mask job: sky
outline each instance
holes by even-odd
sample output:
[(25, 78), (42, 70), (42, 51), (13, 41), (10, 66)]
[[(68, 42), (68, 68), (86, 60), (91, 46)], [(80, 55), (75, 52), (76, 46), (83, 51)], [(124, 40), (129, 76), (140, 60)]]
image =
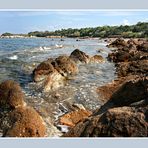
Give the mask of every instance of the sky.
[(140, 21), (141, 22), (148, 22), (148, 11), (118, 11), (120, 10), (114, 11), (116, 10), (110, 11), (99, 11), (95, 10), (91, 11), (65, 11), (61, 10), (55, 11), (56, 10), (52, 11), (45, 10), (47, 11), (0, 11), (0, 34), (5, 33), (3, 32), (18, 33), (27, 33), (33, 31), (52, 31), (64, 28), (77, 28), (90, 27), (94, 27), (106, 25), (112, 25), (110, 26), (117, 25), (130, 25), (135, 24)]

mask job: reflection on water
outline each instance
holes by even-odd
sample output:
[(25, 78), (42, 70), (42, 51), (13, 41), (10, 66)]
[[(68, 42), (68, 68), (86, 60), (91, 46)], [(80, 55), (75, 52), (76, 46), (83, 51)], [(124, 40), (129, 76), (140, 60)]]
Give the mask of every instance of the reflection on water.
[[(96, 39), (92, 40), (85, 39), (78, 42), (74, 39), (65, 39), (61, 43), (60, 39), (53, 39), (55, 40), (49, 39), (39, 38), (37, 39), (0, 39), (0, 82), (8, 79), (12, 79), (20, 83), (26, 95), (26, 101), (38, 111), (42, 116), (44, 120), (48, 122), (50, 116), (50, 122), (54, 122), (59, 116), (69, 111), (71, 104), (75, 103), (79, 103), (84, 105), (88, 109), (93, 111), (101, 105), (101, 103), (96, 92), (96, 87), (103, 85), (108, 82), (112, 81), (115, 77), (115, 71), (114, 64), (107, 61), (107, 59), (105, 63), (95, 64), (97, 63), (91, 64), (82, 64), (78, 65), (79, 67), (79, 72), (73, 79), (68, 82), (66, 86), (62, 87), (55, 91), (44, 94), (36, 90), (36, 85), (32, 81), (31, 74), (33, 70), (40, 62), (52, 57), (54, 58), (60, 55), (67, 54), (69, 55), (74, 49), (78, 48), (83, 51), (90, 55), (96, 55), (98, 49), (102, 49), (100, 53), (105, 59), (110, 51), (106, 46), (105, 43), (100, 40)], [(62, 46), (56, 46), (60, 44)]]

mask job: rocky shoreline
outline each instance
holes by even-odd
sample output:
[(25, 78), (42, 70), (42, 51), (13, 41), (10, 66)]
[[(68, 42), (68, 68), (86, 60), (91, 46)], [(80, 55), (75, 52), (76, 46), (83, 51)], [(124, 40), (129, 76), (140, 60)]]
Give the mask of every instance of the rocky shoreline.
[(62, 136), (67, 137), (148, 137), (148, 74), (148, 40), (135, 40), (131, 39), (127, 41), (123, 39), (117, 39), (108, 45), (112, 47), (118, 48), (108, 55), (108, 59), (116, 63), (116, 71), (118, 75), (118, 78), (112, 82), (104, 86), (99, 87), (97, 90), (98, 93), (101, 97), (105, 104), (98, 109), (89, 117), (83, 121), (80, 122), (73, 128), (67, 133)]
[[(60, 116), (57, 122), (61, 125), (68, 126), (69, 130), (62, 133), (59, 132), (59, 136), (66, 137), (142, 137), (148, 137), (148, 75), (147, 77), (148, 69), (148, 41), (144, 39), (131, 39), (127, 40), (121, 39), (116, 39), (107, 46), (115, 48), (108, 56), (108, 60), (115, 63), (118, 78), (112, 82), (104, 86), (99, 87), (96, 91), (102, 100), (101, 100), (104, 104), (99, 108), (93, 112), (87, 110), (82, 104), (74, 104), (70, 107), (72, 111)], [(58, 130), (54, 124), (48, 125), (37, 112), (24, 101), (24, 95), (19, 85), (11, 79), (0, 84), (0, 104), (1, 108), (0, 113), (0, 120), (1, 130), (3, 134), (2, 137), (46, 137), (46, 126), (52, 126), (58, 133)], [(66, 85), (67, 82), (75, 77), (79, 71), (78, 64), (85, 63), (83, 64), (105, 62), (105, 59), (100, 55), (91, 56), (76, 48), (70, 55), (63, 55), (54, 59), (50, 58), (44, 61), (37, 66), (32, 73), (32, 77), (35, 84), (39, 90), (45, 93), (50, 92)]]

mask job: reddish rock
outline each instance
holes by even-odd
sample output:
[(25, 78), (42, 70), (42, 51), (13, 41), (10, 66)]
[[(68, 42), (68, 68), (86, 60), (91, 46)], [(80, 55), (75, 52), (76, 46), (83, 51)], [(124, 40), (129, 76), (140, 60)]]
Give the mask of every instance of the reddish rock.
[(3, 108), (9, 108), (14, 109), (19, 107), (23, 107), (25, 105), (24, 98), (24, 94), (21, 89), (21, 88), (18, 83), (17, 83), (12, 80), (8, 80), (3, 82), (0, 84), (0, 107)]
[(139, 60), (137, 61), (127, 62), (119, 63), (116, 65), (117, 69), (117, 72), (119, 76), (135, 75), (146, 75), (148, 71), (148, 60)]
[(100, 55), (94, 55), (94, 56), (90, 58), (90, 62), (98, 63), (105, 62), (105, 59)]
[(75, 62), (67, 56), (59, 56), (59, 57), (55, 59), (56, 60), (51, 63), (60, 74), (64, 76), (73, 75), (77, 74), (78, 72), (78, 68)]
[[(110, 108), (116, 107), (129, 106), (133, 103), (134, 103), (144, 100), (142, 101), (146, 101), (147, 100), (148, 92), (148, 78), (146, 77), (141, 77), (143, 78), (138, 77), (134, 79), (134, 76), (133, 79), (127, 81), (123, 83), (121, 84), (123, 85), (118, 85), (121, 87), (118, 87), (118, 86), (112, 89), (112, 86), (111, 89), (113, 90), (109, 90), (110, 88), (109, 86), (106, 92), (107, 93), (109, 93), (109, 95), (105, 95), (105, 97), (110, 97), (108, 101), (99, 109), (94, 113), (96, 114), (100, 114), (106, 111)], [(102, 95), (106, 93), (101, 93), (103, 94)]]
[(46, 130), (45, 125), (42, 119), (39, 115), (33, 108), (29, 107), (24, 107), (26, 108), (18, 108), (13, 111), (9, 114), (9, 121), (11, 126), (4, 132), (4, 137), (44, 137), (45, 135)]
[(109, 43), (108, 47), (115, 47), (119, 48), (126, 47), (129, 45), (127, 43), (124, 39), (118, 38), (110, 44)]
[(87, 54), (82, 51), (78, 50), (80, 49), (76, 49), (71, 53), (70, 58), (76, 62), (76, 63), (80, 62), (84, 63), (88, 63), (90, 59), (90, 58)]
[(78, 109), (80, 110), (73, 111), (62, 116), (62, 118), (61, 116), (59, 120), (60, 124), (66, 125), (72, 127), (76, 126), (74, 125), (76, 124), (81, 121), (82, 121), (86, 118), (92, 114), (92, 112), (82, 109)]
[(74, 128), (70, 129), (70, 130), (68, 133), (64, 134), (64, 137), (147, 137), (148, 126), (147, 122), (143, 119), (145, 118), (143, 113), (137, 112), (134, 111), (134, 109), (127, 107), (124, 107), (120, 108), (116, 108), (110, 109), (106, 112), (100, 116), (99, 115), (95, 116), (92, 116), (85, 120), (77, 124)]
[(65, 78), (55, 69), (51, 63), (52, 61), (52, 59), (48, 59), (48, 60), (43, 62), (37, 66), (37, 67), (33, 72), (33, 76), (36, 83), (37, 81), (39, 85), (40, 84), (43, 90), (44, 91), (46, 92), (50, 90), (55, 89), (59, 87), (64, 85), (65, 83)]
[(44, 80), (46, 77), (52, 74), (56, 71), (53, 66), (48, 59), (47, 61), (45, 61), (41, 63), (36, 67), (38, 68), (35, 68), (35, 70), (33, 72), (34, 81), (36, 82)]

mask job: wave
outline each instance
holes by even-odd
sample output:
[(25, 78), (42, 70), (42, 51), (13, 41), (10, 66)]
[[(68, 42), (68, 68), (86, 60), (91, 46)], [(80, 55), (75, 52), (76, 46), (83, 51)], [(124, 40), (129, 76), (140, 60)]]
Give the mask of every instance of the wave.
[(18, 58), (18, 56), (16, 55), (12, 55), (14, 56), (7, 57), (8, 59), (13, 60), (17, 60)]

